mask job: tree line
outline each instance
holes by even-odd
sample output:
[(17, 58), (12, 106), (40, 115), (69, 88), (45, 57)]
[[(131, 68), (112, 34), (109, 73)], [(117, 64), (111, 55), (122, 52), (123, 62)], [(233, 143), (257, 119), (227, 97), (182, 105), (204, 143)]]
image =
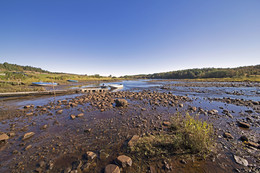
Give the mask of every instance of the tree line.
[(161, 79), (190, 79), (209, 78), (224, 78), (243, 77), (248, 77), (254, 75), (260, 75), (260, 65), (256, 65), (254, 66), (248, 66), (233, 68), (204, 68), (200, 69), (196, 68), (197, 69), (191, 69), (174, 71), (159, 73), (145, 75), (125, 76), (123, 77), (134, 78), (142, 78)]

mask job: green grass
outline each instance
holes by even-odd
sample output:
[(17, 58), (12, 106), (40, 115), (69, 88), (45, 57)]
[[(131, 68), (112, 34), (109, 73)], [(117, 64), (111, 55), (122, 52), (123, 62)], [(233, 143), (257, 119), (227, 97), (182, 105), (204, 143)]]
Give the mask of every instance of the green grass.
[(4, 83), (0, 83), (0, 93), (13, 92), (19, 92), (34, 91), (45, 91), (45, 88), (41, 87), (32, 87), (25, 85), (15, 85)]
[(157, 158), (170, 156), (177, 155), (194, 155), (202, 157), (206, 157), (210, 152), (213, 147), (213, 129), (212, 125), (201, 121), (187, 114), (184, 118), (178, 114), (171, 118), (171, 125), (168, 130), (164, 132), (157, 135), (143, 136), (145, 137), (140, 138), (134, 146), (130, 148), (132, 153), (145, 158), (152, 158), (157, 157)]

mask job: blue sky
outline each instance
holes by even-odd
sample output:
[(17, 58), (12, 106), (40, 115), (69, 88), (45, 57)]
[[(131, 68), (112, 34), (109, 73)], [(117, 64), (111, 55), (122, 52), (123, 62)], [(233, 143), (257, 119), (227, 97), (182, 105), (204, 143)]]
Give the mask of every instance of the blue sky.
[(39, 67), (51, 71), (84, 74), (89, 74), (113, 75), (117, 76), (129, 74), (145, 74), (191, 68), (216, 67), (233, 67), (260, 64), (260, 0), (254, 0), (155, 0), (36, 0), (1, 0), (0, 5), (0, 63), (6, 62)]

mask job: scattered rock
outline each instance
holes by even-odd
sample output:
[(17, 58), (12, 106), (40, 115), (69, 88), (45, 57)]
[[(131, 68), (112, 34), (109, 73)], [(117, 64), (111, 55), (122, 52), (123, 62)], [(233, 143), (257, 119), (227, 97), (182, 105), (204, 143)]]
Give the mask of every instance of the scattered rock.
[(234, 139), (234, 138), (230, 133), (226, 132), (223, 134), (224, 137), (230, 139)]
[(127, 100), (123, 99), (116, 99), (115, 102), (117, 107), (126, 107), (128, 104)]
[(6, 134), (4, 133), (0, 135), (0, 141), (3, 142), (1, 141), (6, 142), (9, 138), (10, 137)]
[(76, 117), (76, 116), (72, 114), (71, 116), (70, 114), (70, 117), (73, 121)]
[(49, 126), (45, 124), (45, 125), (42, 126), (41, 129), (45, 129)]
[(81, 113), (76, 116), (78, 117), (80, 117), (84, 116), (84, 113)]
[(105, 169), (105, 173), (120, 173), (120, 170), (118, 166), (113, 164), (108, 164), (110, 165), (107, 165)]
[(91, 151), (87, 151), (89, 152), (86, 152), (87, 158), (90, 160), (94, 160), (92, 159), (96, 158), (97, 155), (93, 152)]
[(238, 125), (241, 127), (246, 128), (250, 128), (250, 124), (239, 121), (238, 120)]
[(162, 125), (165, 126), (169, 127), (171, 124), (169, 121), (164, 121)]
[(22, 139), (23, 140), (29, 139), (31, 137), (35, 135), (35, 133), (33, 132), (29, 132), (25, 134), (24, 135)]
[(62, 114), (63, 110), (59, 110), (55, 112), (58, 114)]
[(26, 146), (24, 150), (26, 151), (30, 149), (31, 147), (32, 149), (32, 145), (28, 145), (27, 148)]
[(236, 163), (240, 164), (244, 166), (248, 166), (248, 161), (247, 160), (235, 155), (234, 154), (234, 158), (236, 162)]
[(139, 139), (139, 136), (137, 135), (135, 135), (129, 140), (128, 145), (129, 147), (133, 147)]
[(255, 148), (259, 148), (259, 144), (258, 144), (254, 142), (249, 141), (245, 141), (245, 145), (246, 143), (247, 145)]
[(121, 155), (119, 156), (118, 156), (116, 160), (118, 164), (122, 166), (124, 168), (128, 166), (132, 166), (132, 159), (129, 157), (125, 155)]
[(248, 138), (246, 136), (242, 136), (241, 135), (240, 140), (244, 142), (244, 141), (248, 141)]

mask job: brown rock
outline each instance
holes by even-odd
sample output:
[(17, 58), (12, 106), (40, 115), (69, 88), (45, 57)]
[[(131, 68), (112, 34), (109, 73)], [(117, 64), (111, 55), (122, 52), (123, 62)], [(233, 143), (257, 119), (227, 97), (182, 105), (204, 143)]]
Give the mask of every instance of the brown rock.
[(35, 135), (35, 133), (33, 132), (29, 132), (25, 134), (24, 135), (22, 139), (23, 140), (29, 139), (31, 137)]
[(234, 137), (229, 133), (225, 132), (223, 135), (225, 138), (234, 139)]
[(124, 168), (128, 166), (132, 166), (132, 159), (129, 157), (125, 155), (121, 155), (117, 157), (117, 163), (119, 164)]
[(127, 100), (123, 99), (116, 99), (115, 102), (117, 107), (126, 107), (128, 104)]
[(9, 138), (10, 137), (6, 134), (4, 133), (0, 135), (0, 139), (1, 143), (2, 141), (6, 142)]
[(250, 124), (239, 121), (238, 120), (238, 125), (241, 127), (246, 128), (250, 128)]
[(72, 114), (71, 116), (70, 114), (70, 116), (73, 121), (76, 117), (76, 116)]
[(259, 148), (259, 144), (249, 141), (248, 141), (244, 143), (246, 143), (246, 144), (255, 148)]
[(25, 151), (30, 150), (28, 149), (32, 148), (32, 145), (27, 145), (29, 146), (25, 147)]
[(105, 173), (120, 173), (120, 170), (118, 166), (113, 164), (108, 164), (110, 165), (107, 165), (105, 169)]
[(97, 155), (93, 152), (91, 151), (87, 151), (89, 152), (86, 152), (87, 158), (90, 160), (94, 160), (92, 159), (96, 158)]
[(84, 116), (84, 113), (81, 113), (76, 116), (78, 117), (80, 117)]
[(164, 121), (163, 124), (163, 126), (165, 126), (169, 127), (171, 124), (169, 121)]
[(130, 140), (128, 143), (129, 148), (130, 147), (133, 147), (139, 139), (139, 136), (138, 135), (134, 135)]
[(55, 112), (58, 114), (62, 114), (63, 110), (59, 110)]
[(26, 116), (32, 116), (33, 115), (32, 111), (31, 113), (27, 113)]

